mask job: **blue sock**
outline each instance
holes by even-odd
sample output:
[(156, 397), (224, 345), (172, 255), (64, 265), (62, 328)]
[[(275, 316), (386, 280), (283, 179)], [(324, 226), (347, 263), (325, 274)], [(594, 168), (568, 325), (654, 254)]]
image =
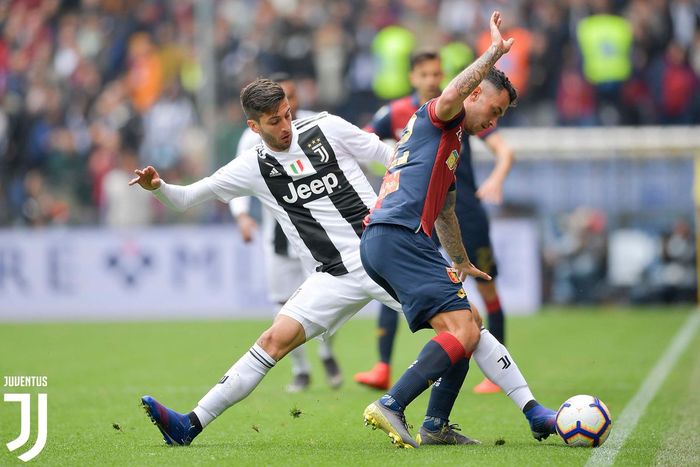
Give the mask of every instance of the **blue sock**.
[(434, 432), (440, 430), (449, 423), (449, 420), (436, 417), (426, 416), (424, 420), (422, 425), (426, 430)]
[(399, 404), (393, 397), (388, 394), (384, 394), (380, 399), (380, 403), (392, 410), (401, 412), (406, 408)]
[[(469, 369), (469, 358), (462, 358), (452, 365), (434, 385), (432, 389), (425, 420), (423, 426), (430, 431), (435, 431), (445, 425), (448, 421), (453, 407)], [(442, 420), (443, 424), (434, 429), (435, 420)]]
[(379, 340), (379, 349), (380, 361), (387, 364), (390, 364), (393, 347), (398, 324), (398, 312), (384, 305), (381, 308), (378, 322)]
[(403, 409), (438, 379), (457, 361), (465, 357), (465, 351), (461, 344), (453, 335), (444, 332), (429, 341), (424, 347), (416, 360), (387, 393), (399, 406)]

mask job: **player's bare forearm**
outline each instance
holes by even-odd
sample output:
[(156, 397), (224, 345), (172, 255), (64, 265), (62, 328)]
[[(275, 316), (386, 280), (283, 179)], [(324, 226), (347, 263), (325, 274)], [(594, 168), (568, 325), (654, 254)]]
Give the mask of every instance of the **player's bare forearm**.
[(461, 111), (464, 101), (479, 85), (500, 57), (509, 51), (514, 41), (513, 39), (503, 40), (499, 29), (502, 21), (500, 12), (495, 11), (490, 18), (491, 45), (484, 53), (451, 81), (438, 99), (436, 106), (436, 115), (443, 121), (447, 121), (453, 118)]
[(453, 191), (448, 193), (445, 204), (438, 217), (435, 224), (437, 234), (443, 247), (455, 264), (459, 264), (470, 261), (463, 244), (458, 220), (454, 210), (456, 199), (456, 192)]
[(495, 45), (491, 45), (483, 54), (465, 69), (456, 76), (448, 85), (443, 95), (445, 99), (446, 108), (454, 109), (454, 116), (461, 110), (463, 101), (470, 95), (483, 80), (494, 65), (503, 54), (503, 51)]
[(462, 242), (458, 219), (454, 210), (456, 202), (456, 191), (448, 192), (445, 204), (439, 215), (435, 225), (437, 233), (444, 248), (453, 261), (453, 266), (456, 270), (458, 276), (461, 281), (465, 280), (467, 276), (491, 280), (491, 276), (480, 270), (472, 264)]
[(489, 135), (485, 140), (486, 145), (495, 157), (495, 164), (490, 176), (496, 179), (502, 183), (506, 178), (511, 169), (514, 162), (515, 162), (514, 151), (501, 135), (497, 132)]
[(447, 215), (436, 221), (436, 230), (441, 243), (443, 247), (455, 264), (461, 264), (469, 261), (469, 259), (461, 239), (461, 234), (456, 216), (453, 211), (451, 216)]

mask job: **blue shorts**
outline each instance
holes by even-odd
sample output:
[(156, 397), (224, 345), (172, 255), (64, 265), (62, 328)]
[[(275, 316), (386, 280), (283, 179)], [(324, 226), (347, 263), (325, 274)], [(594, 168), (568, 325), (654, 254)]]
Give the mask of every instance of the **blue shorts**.
[[(492, 245), (490, 240), (488, 215), (480, 201), (475, 196), (473, 200), (467, 201), (459, 199), (455, 207), (455, 212), (459, 221), (463, 243), (471, 262), (480, 270), (487, 273), (493, 278), (497, 278), (498, 272), (497, 265), (494, 259)], [(485, 279), (477, 278), (476, 281), (485, 281)]]
[(388, 224), (371, 224), (364, 232), (361, 240), (360, 251), (363, 266), (370, 277), (401, 303), (403, 311), (412, 332), (425, 328), (430, 328), (429, 320), (438, 313), (459, 310), (471, 310), (466, 294), (459, 279), (440, 253), (432, 239), (422, 232), (415, 233), (406, 227)]

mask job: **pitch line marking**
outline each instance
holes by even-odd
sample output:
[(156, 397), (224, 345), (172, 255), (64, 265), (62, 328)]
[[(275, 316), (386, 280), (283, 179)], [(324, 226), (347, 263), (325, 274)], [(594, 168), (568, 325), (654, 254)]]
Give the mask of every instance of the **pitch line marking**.
[(609, 466), (613, 464), (616, 457), (627, 438), (634, 430), (639, 420), (675, 365), (676, 362), (686, 349), (700, 324), (700, 310), (695, 310), (682, 325), (668, 347), (664, 355), (659, 359), (654, 367), (649, 373), (637, 392), (627, 404), (620, 415), (613, 423), (613, 428), (609, 438), (603, 446), (594, 450), (585, 466)]

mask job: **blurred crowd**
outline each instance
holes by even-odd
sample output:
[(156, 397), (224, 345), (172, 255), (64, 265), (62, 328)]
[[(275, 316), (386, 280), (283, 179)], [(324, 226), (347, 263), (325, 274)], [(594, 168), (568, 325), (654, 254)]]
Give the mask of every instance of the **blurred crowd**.
[[(696, 259), (696, 243), (695, 234), (689, 221), (683, 215), (663, 224), (655, 229), (638, 227), (618, 230), (627, 234), (622, 243), (609, 240), (615, 236), (615, 229), (611, 227), (605, 214), (599, 210), (582, 206), (570, 212), (557, 216), (543, 246), (544, 300), (549, 303), (570, 304), (589, 304), (629, 302), (637, 304), (664, 303), (668, 304), (696, 302), (698, 289)], [(616, 265), (611, 256), (617, 257), (619, 261)]]
[[(700, 3), (694, 0), (359, 0), (355, 1), (287, 0), (219, 0), (208, 3), (191, 0), (8, 0), (0, 2), (0, 225), (103, 224), (119, 227), (169, 221), (168, 214), (143, 191), (125, 186), (135, 166), (154, 163), (168, 181), (184, 183), (200, 177), (231, 158), (245, 123), (237, 100), (240, 88), (255, 77), (285, 70), (297, 80), (301, 107), (331, 110), (362, 126), (384, 101), (411, 92), (407, 80), (408, 55), (415, 46), (439, 47), (448, 72), (453, 74), (489, 45), (488, 19), (494, 8), (503, 11), (505, 35), (515, 37), (517, 46), (497, 64), (512, 78), (521, 96), (518, 110), (509, 114), (504, 125), (700, 124), (698, 81), (700, 74)], [(201, 90), (215, 90), (216, 124), (215, 133), (204, 131)], [(209, 74), (202, 46), (208, 33), (213, 42), (214, 77)]]

